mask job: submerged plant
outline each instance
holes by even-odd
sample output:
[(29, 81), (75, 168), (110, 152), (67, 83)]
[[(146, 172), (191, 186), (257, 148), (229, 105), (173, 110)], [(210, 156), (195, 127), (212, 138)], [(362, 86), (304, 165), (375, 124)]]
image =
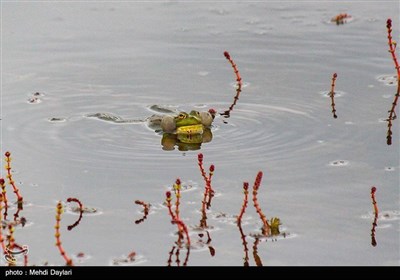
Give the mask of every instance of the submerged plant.
[(225, 51), (224, 54), (225, 58), (228, 60), (232, 67), (236, 78), (237, 85), (236, 90), (236, 94), (232, 103), (229, 108), (224, 112), (219, 114), (227, 118), (229, 118), (231, 112), (239, 99), (239, 96), (241, 92), (242, 84), (242, 79), (240, 75), (239, 71), (236, 64), (235, 64), (230, 55), (229, 52)]
[(329, 94), (331, 99), (331, 104), (333, 117), (336, 119), (337, 117), (336, 112), (334, 99), (335, 91), (334, 92), (335, 86), (335, 82), (337, 77), (337, 73), (334, 73), (332, 77), (331, 90)]
[(387, 21), (388, 42), (389, 48), (389, 53), (390, 51), (395, 66), (397, 77), (397, 89), (391, 108), (388, 112), (389, 112), (389, 115), (386, 121), (388, 122), (387, 141), (387, 145), (391, 145), (392, 143), (392, 121), (396, 119), (396, 115), (395, 111), (400, 93), (400, 67), (397, 59), (396, 52), (395, 53), (397, 44), (392, 38), (392, 20), (389, 18)]

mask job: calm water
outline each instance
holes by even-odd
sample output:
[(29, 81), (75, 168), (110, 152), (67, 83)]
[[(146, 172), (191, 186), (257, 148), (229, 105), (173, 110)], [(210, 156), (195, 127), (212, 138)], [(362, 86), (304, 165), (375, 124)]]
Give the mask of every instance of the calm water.
[[(193, 245), (187, 265), (243, 265), (245, 253), (239, 229), (234, 222), (243, 201), (242, 182), (248, 180), (252, 184), (258, 171), (265, 172), (259, 195), (259, 202), (267, 217), (279, 217), (286, 236), (264, 239), (258, 244), (258, 253), (263, 265), (400, 265), (399, 120), (393, 121), (393, 146), (386, 146), (386, 119), (396, 88), (379, 81), (379, 76), (396, 74), (387, 48), (386, 18), (393, 18), (394, 39), (399, 38), (399, 2), (292, 2), (194, 3), (168, 2), (158, 3), (96, 2), (66, 2), (2, 3), (2, 64), (1, 151), (12, 151), (14, 176), (27, 203), (22, 214), (29, 223), (15, 232), (17, 243), (29, 245), (29, 264), (65, 264), (54, 245), (55, 202), (77, 196), (85, 205), (99, 209), (97, 215), (84, 215), (80, 225), (70, 232), (65, 229), (79, 216), (63, 214), (61, 241), (70, 255), (82, 252), (87, 256), (78, 265), (109, 265), (133, 251), (138, 255), (132, 265), (165, 265), (175, 241), (176, 226), (171, 224), (167, 209), (163, 205), (165, 193), (179, 176), (188, 190), (183, 192), (181, 214), (190, 231)], [(178, 110), (215, 108), (219, 113), (227, 109), (235, 93), (235, 79), (231, 67), (222, 54), (227, 49), (240, 69), (244, 84), (239, 102), (228, 119), (217, 117), (212, 128), (213, 139), (194, 151), (163, 151), (160, 137), (143, 122), (119, 124), (86, 117), (89, 114), (108, 113), (126, 120), (143, 119), (155, 113), (150, 108), (154, 104)], [(217, 167), (212, 182), (217, 194), (207, 215), (212, 242), (206, 245), (207, 237), (200, 238), (194, 228), (199, 222), (204, 183), (197, 166), (197, 155), (203, 152), (206, 169), (211, 163)], [(254, 238), (248, 235), (260, 233), (261, 222), (251, 204), (245, 213), (243, 228), (249, 251), (250, 265), (255, 265), (253, 254)], [(377, 188), (376, 198), (381, 212), (376, 230), (377, 247), (371, 247), (371, 230), (373, 218), (370, 190), (374, 184)], [(338, 119), (332, 119), (330, 100), (326, 95), (334, 72), (338, 72), (336, 106)], [(150, 216), (142, 223), (137, 225), (133, 222), (142, 216), (142, 208), (133, 202), (139, 199), (151, 204)], [(343, 12), (351, 14), (352, 20), (341, 26), (330, 23), (331, 17)], [(181, 266), (186, 256), (186, 249), (180, 249)], [(40, 95), (34, 103), (28, 102), (37, 91)], [(211, 256), (208, 246), (214, 247), (215, 255)], [(175, 251), (171, 261), (176, 266)]]

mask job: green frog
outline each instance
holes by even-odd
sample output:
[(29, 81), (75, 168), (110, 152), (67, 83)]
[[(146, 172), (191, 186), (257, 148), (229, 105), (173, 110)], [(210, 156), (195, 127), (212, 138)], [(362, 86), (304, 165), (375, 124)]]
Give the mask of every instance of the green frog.
[(168, 115), (164, 115), (161, 119), (160, 125), (163, 132), (169, 133), (173, 133), (177, 128), (202, 124), (205, 127), (210, 127), (214, 119), (216, 112), (213, 108), (208, 111), (201, 112), (193, 110), (188, 114), (185, 112), (181, 112), (176, 116)]

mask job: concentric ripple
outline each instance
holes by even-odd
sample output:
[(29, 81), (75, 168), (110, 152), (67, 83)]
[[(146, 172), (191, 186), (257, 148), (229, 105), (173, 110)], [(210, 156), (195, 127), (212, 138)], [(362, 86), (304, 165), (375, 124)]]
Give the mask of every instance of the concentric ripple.
[[(150, 104), (133, 103), (126, 107), (119, 107), (113, 112), (112, 105), (107, 113), (94, 109), (90, 103), (76, 112), (67, 115), (63, 112), (57, 112), (56, 108), (47, 108), (50, 101), (33, 106), (32, 117), (6, 128), (12, 131), (18, 125), (18, 133), (22, 143), (31, 153), (36, 152), (42, 157), (54, 154), (63, 155), (68, 151), (68, 159), (83, 165), (128, 167), (127, 162), (140, 162), (141, 166), (145, 167), (157, 161), (161, 164), (166, 164), (178, 155), (184, 155), (193, 151), (182, 152), (176, 148), (172, 151), (164, 151), (161, 144), (161, 135), (150, 128), (144, 120), (155, 113), (155, 108), (162, 108), (161, 104), (155, 107)], [(200, 148), (216, 154), (221, 154), (221, 161), (229, 161), (245, 156), (248, 161), (257, 162), (262, 161), (266, 158), (273, 160), (293, 158), (300, 153), (319, 146), (317, 140), (321, 138), (313, 126), (320, 121), (309, 113), (310, 108), (277, 106), (245, 103), (239, 103), (232, 112), (230, 118), (225, 118), (217, 114), (211, 130), (214, 138), (209, 142), (202, 144)], [(173, 111), (197, 109), (202, 110), (215, 107), (219, 113), (230, 106), (225, 103), (215, 103), (213, 104), (195, 104), (177, 105), (169, 110)], [(111, 121), (98, 121), (107, 114), (114, 116)], [(37, 145), (37, 143), (50, 143), (51, 154), (47, 151), (50, 147)], [(68, 107), (73, 107), (78, 101), (69, 99)], [(46, 95), (51, 100), (51, 94)]]

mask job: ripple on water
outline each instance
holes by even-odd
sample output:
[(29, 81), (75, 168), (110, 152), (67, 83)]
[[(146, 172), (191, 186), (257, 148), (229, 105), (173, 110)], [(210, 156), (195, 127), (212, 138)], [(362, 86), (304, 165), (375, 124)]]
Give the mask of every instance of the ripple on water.
[[(34, 110), (35, 116), (30, 122), (21, 121), (12, 125), (18, 127), (20, 143), (32, 152), (36, 152), (43, 156), (52, 156), (47, 151), (47, 145), (36, 146), (32, 143), (50, 143), (55, 153), (62, 155), (68, 151), (67, 158), (85, 166), (92, 164), (99, 167), (111, 165), (121, 167), (131, 162), (139, 162), (142, 169), (153, 165), (156, 160), (160, 164), (167, 164), (171, 163), (171, 157), (176, 158), (176, 153), (186, 155), (176, 149), (172, 151), (164, 151), (161, 142), (161, 135), (150, 129), (144, 120), (154, 113), (165, 113), (183, 110), (215, 108), (219, 113), (229, 107), (230, 103), (196, 104), (176, 105), (167, 107), (140, 103), (130, 104), (126, 112), (107, 110), (114, 116), (119, 116), (117, 122), (107, 121), (100, 122), (95, 118), (88, 118), (96, 112), (90, 104), (83, 105), (79, 103), (81, 113), (57, 117), (58, 113), (47, 108), (49, 102), (45, 103), (42, 110)], [(211, 130), (213, 134), (212, 142), (204, 143), (200, 146), (212, 153), (222, 153), (221, 162), (231, 162), (241, 156), (255, 163), (262, 161), (266, 158), (270, 160), (280, 160), (293, 159), (302, 152), (319, 146), (317, 140), (321, 139), (320, 130), (316, 131), (312, 126), (321, 121), (309, 113), (310, 108), (302, 109), (305, 105), (293, 104), (289, 107), (243, 103), (239, 102), (232, 112), (230, 118), (225, 118), (217, 114)], [(76, 99), (67, 99), (66, 107), (74, 107), (75, 102), (80, 102)], [(52, 125), (61, 121), (63, 125)], [(125, 125), (120, 125), (121, 120)]]
[(395, 171), (395, 168), (393, 167), (387, 166), (389, 167), (385, 167), (384, 170), (390, 172)]
[[(341, 97), (347, 94), (346, 92), (342, 91), (335, 91), (334, 93), (334, 97), (337, 98)], [(330, 91), (321, 91), (318, 93), (324, 97), (330, 98)]]
[[(388, 222), (393, 221), (400, 220), (400, 211), (398, 210), (387, 210), (379, 212), (378, 217), (378, 222)], [(370, 212), (370, 213), (362, 215), (361, 217), (362, 219), (366, 219), (373, 220), (375, 216), (374, 213)]]
[(349, 161), (345, 160), (336, 160), (329, 163), (330, 166), (335, 166), (336, 168), (336, 166), (340, 167), (341, 166), (345, 166), (349, 165)]
[(386, 74), (384, 75), (377, 76), (377, 80), (385, 85), (390, 86), (396, 86), (397, 84), (397, 77), (393, 75)]

